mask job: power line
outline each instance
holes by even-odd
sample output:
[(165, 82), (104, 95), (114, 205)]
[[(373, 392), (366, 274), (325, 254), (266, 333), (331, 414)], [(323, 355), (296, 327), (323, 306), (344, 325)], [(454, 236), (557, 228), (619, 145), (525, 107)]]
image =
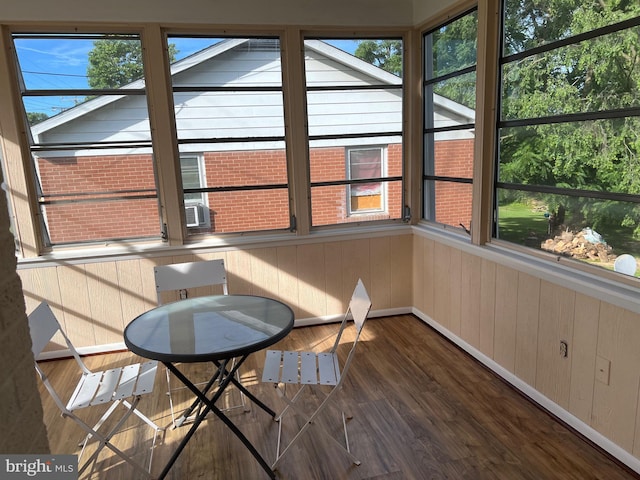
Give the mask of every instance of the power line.
[(23, 70), (22, 72), (25, 73), (43, 75), (58, 76), (67, 77), (71, 77), (88, 78), (88, 75), (70, 74), (56, 73), (40, 72)]

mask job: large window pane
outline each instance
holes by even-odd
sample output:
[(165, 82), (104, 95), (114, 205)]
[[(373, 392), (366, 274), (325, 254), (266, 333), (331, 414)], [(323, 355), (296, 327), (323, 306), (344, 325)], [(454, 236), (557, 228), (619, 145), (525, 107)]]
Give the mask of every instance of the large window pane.
[[(504, 0), (505, 9), (501, 91), (501, 108), (498, 125), (498, 156), (496, 234), (498, 238), (571, 257), (611, 269), (614, 256), (627, 252), (640, 258), (640, 180), (637, 175), (640, 150), (640, 65), (633, 55), (640, 39), (640, 5), (636, 2), (526, 2), (522, 0)], [(604, 239), (610, 251), (584, 256), (583, 232), (595, 232)]]
[(431, 212), (431, 216), (435, 222), (446, 225), (458, 227), (469, 230), (471, 225), (472, 201), (472, 185), (469, 183), (463, 183), (447, 181), (429, 181), (429, 190), (434, 192), (432, 199), (426, 198), (425, 210)]
[(502, 120), (531, 118), (636, 107), (640, 107), (640, 89), (638, 85), (640, 70), (637, 59), (627, 53), (637, 47), (640, 36), (640, 27), (635, 27), (527, 57), (505, 65), (503, 71), (502, 108)]
[(363, 134), (397, 132), (402, 122), (402, 92), (395, 88), (391, 89), (370, 89), (364, 90), (348, 89), (337, 91), (310, 91), (307, 96), (307, 106), (309, 122), (309, 133), (310, 137), (332, 135), (337, 136), (347, 134)]
[(402, 218), (402, 140), (403, 136), (402, 43), (401, 39), (305, 39), (305, 77), (306, 81), (311, 191), (312, 226), (383, 220), (396, 220)]
[(638, 154), (640, 154), (640, 140), (638, 136), (640, 129), (640, 117), (623, 117), (609, 120), (573, 122), (515, 127), (507, 127), (500, 130), (500, 156), (498, 178), (500, 182), (518, 183), (608, 192), (640, 194), (640, 175), (638, 175)]
[(585, 197), (535, 193), (524, 191), (498, 189), (498, 203), (499, 221), (497, 227), (497, 238), (593, 264), (604, 268), (611, 269), (616, 258), (624, 253), (640, 258), (640, 242), (633, 240), (633, 225), (625, 225), (624, 219), (636, 217), (640, 214), (640, 203), (616, 201)]
[(160, 238), (161, 233), (144, 77), (141, 40), (136, 34), (23, 34), (15, 33), (13, 37), (22, 88), (22, 98), (27, 121), (30, 127), (31, 148), (37, 180), (38, 204), (40, 208), (44, 241), (51, 246), (72, 243), (118, 241), (127, 239)]
[(57, 244), (111, 240), (122, 238), (133, 238), (156, 237), (160, 236), (158, 211), (152, 159), (151, 154), (130, 155), (124, 150), (117, 150), (108, 156), (97, 150), (94, 155), (61, 155), (57, 152), (43, 151), (33, 155), (40, 181), (39, 202), (51, 244)]
[(599, 0), (572, 0), (554, 1), (548, 0), (536, 1), (504, 0), (504, 55), (510, 55), (599, 28), (636, 17), (639, 13), (640, 5), (635, 1), (612, 2), (603, 2)]
[(369, 197), (356, 198), (350, 196), (350, 190), (342, 185), (312, 186), (311, 193), (311, 202), (314, 215), (314, 225), (319, 226), (325, 225), (367, 222), (375, 220), (385, 220), (401, 218), (402, 214), (402, 184), (400, 180), (392, 182), (381, 182), (381, 188), (387, 198), (388, 209), (384, 211), (372, 207), (372, 201), (380, 202), (379, 198)]
[(476, 37), (477, 27), (477, 11), (473, 11), (452, 22), (446, 24), (431, 32), (429, 41), (432, 45), (432, 52), (424, 52), (432, 56), (432, 70), (428, 73), (431, 78), (439, 77), (474, 66), (477, 61), (477, 41)]
[[(468, 123), (474, 120), (474, 112), (476, 101), (476, 72), (469, 72), (471, 73), (457, 75), (443, 80), (428, 84), (425, 89), (425, 101), (449, 107), (449, 110), (455, 112), (456, 109), (461, 109), (465, 112), (462, 118), (455, 119), (456, 123), (453, 124)], [(451, 126), (452, 124), (440, 124), (439, 120), (448, 119), (436, 109), (436, 117), (434, 127), (445, 126)], [(449, 102), (454, 103), (449, 106)]]
[[(191, 162), (192, 166), (198, 169), (197, 176), (201, 185), (196, 185), (197, 180), (195, 172), (186, 172), (183, 166), (183, 181), (185, 205), (189, 219), (196, 212), (200, 215), (196, 221), (187, 221), (187, 226), (192, 234), (203, 233), (226, 233), (290, 228), (288, 197), (286, 154), (285, 149), (270, 149), (256, 144), (255, 150), (219, 151), (205, 151), (200, 155), (202, 162)], [(189, 159), (190, 155), (182, 154), (183, 159)]]
[(424, 121), (423, 138), (424, 142), (423, 183), (423, 219), (469, 231), (471, 221), (471, 200), (474, 156), (475, 130), (477, 31), (477, 11), (473, 10), (423, 35), (424, 59)]
[[(282, 90), (282, 75), (279, 40), (275, 38), (229, 38), (169, 35), (168, 48), (174, 54), (171, 70), (177, 134), (182, 163), (181, 167), (188, 232), (192, 235), (207, 233), (227, 233), (290, 228), (288, 197), (286, 153), (284, 147), (284, 114)], [(197, 158), (202, 160), (187, 167), (184, 159)]]
[(210, 231), (219, 232), (235, 232), (244, 231), (251, 232), (272, 229), (286, 229), (290, 227), (288, 189), (284, 187), (278, 189), (256, 190), (242, 190), (209, 194), (208, 197), (210, 222), (211, 226)]

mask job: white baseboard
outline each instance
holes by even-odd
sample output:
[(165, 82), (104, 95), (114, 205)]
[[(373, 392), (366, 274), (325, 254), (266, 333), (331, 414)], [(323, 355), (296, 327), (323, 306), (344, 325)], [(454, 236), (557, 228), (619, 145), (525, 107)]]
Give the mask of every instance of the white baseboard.
[[(76, 347), (76, 349), (80, 355), (91, 355), (114, 352), (119, 351), (128, 350), (124, 342), (120, 342), (118, 343), (107, 344), (84, 347)], [(59, 349), (61, 350), (46, 351), (42, 353), (35, 359), (39, 361), (72, 357), (70, 349)]]
[[(302, 327), (326, 324), (341, 322), (344, 317), (344, 313), (339, 314), (319, 317), (312, 317), (296, 320), (294, 327)], [(401, 308), (385, 309), (372, 311), (369, 313), (368, 318), (384, 317), (388, 316), (403, 315), (414, 313), (411, 307), (403, 307)]]

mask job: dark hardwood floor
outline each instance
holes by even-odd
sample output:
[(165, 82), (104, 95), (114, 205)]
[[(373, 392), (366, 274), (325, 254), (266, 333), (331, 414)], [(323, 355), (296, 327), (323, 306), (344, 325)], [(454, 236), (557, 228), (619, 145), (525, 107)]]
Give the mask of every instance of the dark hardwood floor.
[[(363, 463), (355, 467), (341, 451), (311, 429), (282, 461), (277, 472), (278, 478), (297, 480), (499, 479), (504, 480), (624, 480), (640, 478), (545, 412), (415, 317), (407, 315), (369, 320), (344, 387), (337, 397), (336, 405), (326, 409), (319, 422), (340, 438), (342, 426), (339, 414), (341, 406), (354, 417), (348, 424), (351, 450)], [(211, 416), (204, 421), (166, 478), (174, 480), (191, 479), (247, 480), (268, 478), (248, 451), (219, 419)], [(259, 408), (252, 406), (251, 411), (231, 410), (228, 415), (270, 462), (274, 458), (278, 426)], [(45, 393), (43, 403), (53, 453), (77, 453), (82, 431), (70, 421), (62, 419)], [(339, 325), (296, 328), (278, 347), (285, 349), (327, 349)], [(259, 383), (264, 352), (257, 352), (242, 367), (242, 382), (256, 395), (277, 411), (285, 406), (273, 386)], [(143, 461), (151, 438), (150, 430), (136, 419), (113, 443)], [(170, 425), (170, 419), (163, 367), (160, 368), (154, 393), (141, 401), (140, 408), (162, 425)], [(132, 469), (106, 450), (100, 457), (91, 478), (133, 479)], [(185, 432), (186, 427), (173, 430), (169, 428), (155, 450), (152, 473), (158, 474)], [(137, 360), (130, 352), (87, 357), (89, 367), (99, 369)], [(69, 372), (70, 359), (42, 363), (51, 376), (71, 380)], [(290, 438), (295, 417), (286, 417), (283, 432), (284, 438)], [(322, 395), (311, 395), (304, 408), (312, 409)], [(194, 365), (188, 372), (194, 375), (209, 365)], [(349, 343), (353, 338), (346, 334), (342, 342)], [(343, 345), (342, 352), (346, 354), (349, 345)]]

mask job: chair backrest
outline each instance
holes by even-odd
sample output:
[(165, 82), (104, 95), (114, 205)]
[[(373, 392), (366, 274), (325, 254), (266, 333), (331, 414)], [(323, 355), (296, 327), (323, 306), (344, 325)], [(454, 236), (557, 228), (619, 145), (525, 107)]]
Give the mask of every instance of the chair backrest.
[(348, 309), (344, 317), (333, 347), (330, 352), (335, 353), (339, 345), (340, 340), (348, 320), (350, 314), (354, 322), (356, 329), (356, 336), (343, 366), (339, 382), (340, 385), (349, 368), (351, 362), (362, 331), (369, 313), (371, 306), (371, 300), (361, 279), (359, 279), (357, 283), (351, 298)]
[(58, 332), (61, 334), (70, 352), (84, 372), (90, 372), (81, 360), (80, 355), (69, 338), (61, 327), (59, 322), (51, 308), (47, 302), (43, 302), (35, 308), (28, 317), (31, 338), (32, 340), (32, 351), (36, 359), (41, 354), (46, 346)]
[[(43, 351), (46, 346), (58, 332), (61, 334), (70, 351), (83, 373), (88, 374), (92, 372), (85, 365), (76, 349), (66, 334), (62, 329), (58, 321), (50, 307), (46, 302), (42, 302), (28, 317), (31, 338), (32, 340), (32, 351), (36, 359)], [(67, 411), (64, 404), (49, 381), (47, 377), (36, 361), (35, 368), (41, 379), (57, 405), (63, 411)]]
[(333, 346), (330, 352), (335, 352), (339, 344), (343, 332), (350, 317), (352, 318), (356, 327), (357, 337), (359, 336), (369, 312), (371, 305), (371, 301), (364, 285), (361, 279), (359, 279), (354, 290), (349, 303), (349, 306), (343, 318)]
[(371, 305), (371, 301), (363, 283), (361, 279), (359, 279), (354, 290), (349, 306), (349, 309), (351, 313), (358, 332), (361, 331), (370, 310)]
[(221, 285), (224, 294), (228, 295), (227, 278), (224, 260), (220, 259), (215, 260), (187, 262), (183, 263), (155, 266), (154, 271), (158, 304), (162, 304), (161, 292), (184, 290), (191, 288), (210, 286), (217, 285)]
[(61, 330), (60, 324), (54, 314), (50, 307), (46, 302), (42, 302), (28, 317), (30, 331), (32, 342), (32, 350), (34, 357), (38, 357), (57, 332)]

